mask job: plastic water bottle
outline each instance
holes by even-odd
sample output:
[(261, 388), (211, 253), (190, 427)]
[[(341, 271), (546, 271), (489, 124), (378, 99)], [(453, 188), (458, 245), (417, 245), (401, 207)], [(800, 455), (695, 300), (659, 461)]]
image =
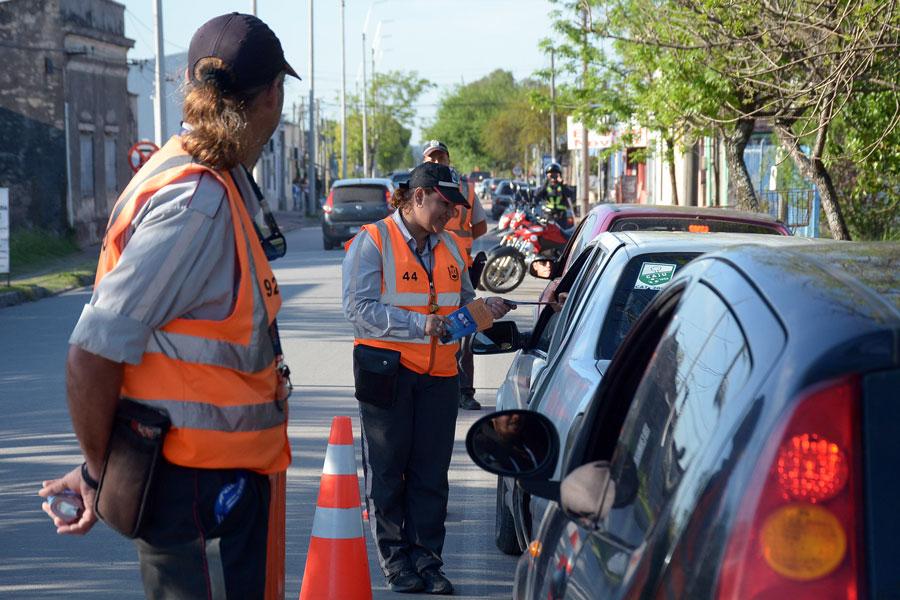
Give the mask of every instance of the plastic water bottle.
[(71, 490), (65, 490), (61, 493), (47, 498), (52, 513), (63, 521), (67, 525), (78, 521), (83, 513), (84, 509), (84, 504), (81, 495)]

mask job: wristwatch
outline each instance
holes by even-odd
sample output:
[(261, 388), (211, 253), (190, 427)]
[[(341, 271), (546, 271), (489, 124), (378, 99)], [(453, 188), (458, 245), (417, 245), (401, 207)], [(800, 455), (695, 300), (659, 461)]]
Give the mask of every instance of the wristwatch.
[(86, 461), (81, 464), (81, 475), (84, 482), (91, 488), (95, 490), (99, 488), (99, 482), (90, 475), (87, 465)]

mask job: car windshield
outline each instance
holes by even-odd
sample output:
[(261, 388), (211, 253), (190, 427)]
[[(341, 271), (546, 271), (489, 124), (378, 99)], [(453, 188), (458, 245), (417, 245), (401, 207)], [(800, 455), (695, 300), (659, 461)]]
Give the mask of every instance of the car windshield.
[(631, 259), (620, 277), (602, 327), (596, 353), (597, 359), (611, 359), (628, 332), (649, 304), (668, 283), (680, 268), (699, 255), (699, 253), (655, 253), (642, 255)]
[(661, 216), (646, 216), (642, 217), (630, 217), (620, 218), (614, 221), (609, 230), (614, 232), (623, 231), (689, 231), (701, 233), (711, 232), (734, 233), (769, 234), (779, 235), (783, 232), (774, 224), (768, 224), (723, 220), (712, 217), (683, 217)]
[(379, 203), (384, 204), (386, 201), (386, 187), (379, 185), (348, 185), (333, 188), (333, 199), (334, 203)]

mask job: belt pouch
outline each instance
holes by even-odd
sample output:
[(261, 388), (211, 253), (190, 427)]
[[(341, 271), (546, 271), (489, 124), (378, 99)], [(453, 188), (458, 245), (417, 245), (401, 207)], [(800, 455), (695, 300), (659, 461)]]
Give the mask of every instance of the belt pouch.
[(358, 400), (378, 407), (387, 408), (394, 404), (398, 374), (400, 365), (400, 351), (378, 348), (357, 343), (354, 347), (353, 356), (353, 366), (355, 385), (355, 395)]
[(161, 453), (164, 438), (171, 424), (166, 412), (129, 400), (120, 400), (107, 450), (106, 458), (101, 475), (95, 501), (95, 511), (106, 524), (128, 538), (135, 538), (139, 533), (157, 466), (163, 460)]

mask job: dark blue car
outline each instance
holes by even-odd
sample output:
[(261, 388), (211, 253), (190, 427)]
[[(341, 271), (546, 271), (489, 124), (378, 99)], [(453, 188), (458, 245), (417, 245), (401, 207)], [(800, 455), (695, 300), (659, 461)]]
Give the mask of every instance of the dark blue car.
[[(514, 598), (547, 599), (842, 599), (900, 597), (900, 573), (893, 555), (900, 535), (900, 481), (893, 472), (900, 463), (900, 312), (900, 245), (841, 243), (779, 249), (751, 246), (734, 247), (696, 259), (649, 305), (619, 349), (588, 410), (560, 482), (549, 481), (560, 445), (550, 420), (529, 410), (496, 412), (475, 423), (466, 442), (474, 460), (492, 473), (517, 476), (527, 492), (553, 499), (528, 550), (520, 560), (514, 587)], [(503, 344), (507, 329), (489, 330), (483, 343)], [(531, 462), (507, 460), (527, 454)], [(483, 460), (488, 447), (493, 461)]]

